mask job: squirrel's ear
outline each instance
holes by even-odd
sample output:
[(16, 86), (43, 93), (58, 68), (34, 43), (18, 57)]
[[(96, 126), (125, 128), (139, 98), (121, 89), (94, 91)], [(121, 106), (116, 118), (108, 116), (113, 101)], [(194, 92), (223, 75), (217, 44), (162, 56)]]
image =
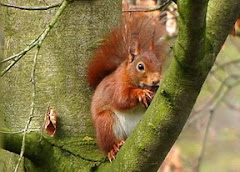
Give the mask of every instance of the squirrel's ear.
[(155, 47), (154, 42), (152, 39), (149, 49), (151, 51), (153, 51)]
[(140, 46), (138, 42), (136, 41), (134, 41), (129, 48), (129, 55), (128, 59), (130, 63), (133, 61), (134, 61), (135, 57), (140, 54)]
[(156, 27), (155, 27), (152, 34), (152, 37), (150, 45), (149, 50), (152, 51), (155, 49), (154, 36), (155, 38), (155, 31)]

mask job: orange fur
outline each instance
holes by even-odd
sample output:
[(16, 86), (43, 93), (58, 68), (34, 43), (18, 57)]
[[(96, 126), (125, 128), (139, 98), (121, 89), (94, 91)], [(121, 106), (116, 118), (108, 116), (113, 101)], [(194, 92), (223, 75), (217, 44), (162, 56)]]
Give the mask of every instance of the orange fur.
[(146, 50), (154, 44), (153, 52), (155, 53), (157, 57), (160, 61), (164, 62), (163, 54), (165, 54), (166, 48), (165, 44), (158, 39), (165, 34), (165, 28), (160, 23), (155, 21), (154, 18), (143, 15), (138, 13), (136, 14), (124, 15), (120, 26), (114, 29), (106, 36), (104, 40), (100, 46), (96, 51), (93, 56), (92, 60), (89, 65), (87, 72), (87, 78), (89, 83), (92, 87), (96, 87), (104, 77), (108, 75), (114, 71), (122, 62), (126, 60), (129, 52), (129, 48), (130, 48), (133, 41), (137, 41), (142, 51)]

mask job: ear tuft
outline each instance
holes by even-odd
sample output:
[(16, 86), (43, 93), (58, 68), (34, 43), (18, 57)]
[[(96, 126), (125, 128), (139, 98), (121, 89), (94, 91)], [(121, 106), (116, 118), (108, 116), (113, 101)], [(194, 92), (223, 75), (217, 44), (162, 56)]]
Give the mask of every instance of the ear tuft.
[(137, 41), (133, 41), (135, 42), (132, 42), (130, 47), (129, 48), (129, 61), (130, 63), (134, 61), (135, 57), (139, 55), (140, 53), (140, 46), (138, 42)]
[(152, 40), (150, 45), (149, 50), (152, 51), (155, 49), (154, 41)]
[(152, 51), (155, 49), (155, 45), (154, 41), (156, 26), (152, 34), (152, 39), (150, 45), (149, 50)]

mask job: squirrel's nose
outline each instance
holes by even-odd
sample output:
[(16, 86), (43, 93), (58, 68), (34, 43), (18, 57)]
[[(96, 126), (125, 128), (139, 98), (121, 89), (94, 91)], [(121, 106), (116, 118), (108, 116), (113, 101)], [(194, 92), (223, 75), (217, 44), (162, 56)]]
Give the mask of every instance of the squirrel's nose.
[(159, 84), (160, 80), (154, 80), (156, 81), (152, 81), (152, 85), (155, 86)]

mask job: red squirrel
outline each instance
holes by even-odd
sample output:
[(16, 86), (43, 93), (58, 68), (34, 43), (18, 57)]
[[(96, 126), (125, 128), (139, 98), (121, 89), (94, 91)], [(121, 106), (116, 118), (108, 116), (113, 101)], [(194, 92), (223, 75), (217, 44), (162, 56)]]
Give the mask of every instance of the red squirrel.
[(153, 18), (141, 15), (132, 15), (124, 17), (120, 26), (112, 30), (112, 31), (105, 39), (93, 56), (93, 59), (88, 67), (87, 76), (90, 85), (96, 88), (95, 92), (92, 98), (91, 107), (91, 113), (94, 125), (96, 129), (96, 135), (98, 144), (101, 150), (108, 153), (108, 158), (110, 162), (113, 160), (126, 139), (131, 133), (142, 117), (152, 99), (155, 92), (159, 85), (166, 50), (163, 42), (159, 40), (160, 36), (163, 36), (164, 31), (163, 26), (157, 25)]

